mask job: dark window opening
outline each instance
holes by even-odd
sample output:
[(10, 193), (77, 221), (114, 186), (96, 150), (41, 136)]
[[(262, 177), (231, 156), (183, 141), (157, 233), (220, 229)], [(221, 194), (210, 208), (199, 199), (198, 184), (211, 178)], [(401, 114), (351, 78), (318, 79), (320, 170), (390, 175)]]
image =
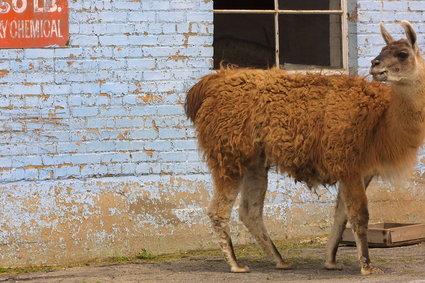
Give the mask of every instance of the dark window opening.
[[(278, 1), (279, 9), (282, 10), (326, 10), (330, 9), (330, 2), (325, 0), (298, 0), (300, 1), (294, 0), (280, 0)], [(338, 8), (339, 10), (340, 6), (340, 4)]]
[(267, 68), (275, 65), (275, 46), (274, 19), (273, 15), (253, 14), (214, 14), (214, 68), (218, 69), (221, 64), (233, 64), (242, 67), (246, 67)]
[(300, 14), (296, 15), (280, 15), (279, 20), (280, 40), (279, 38), (280, 52), (280, 64), (283, 64), (285, 68), (305, 68), (308, 66), (316, 66), (342, 68), (342, 61), (339, 57), (337, 62), (331, 61), (332, 52), (336, 52), (331, 48), (341, 50), (341, 44), (340, 40), (333, 42), (331, 36), (335, 36), (340, 37), (340, 27), (339, 20), (337, 27), (339, 31), (335, 31), (331, 35), (330, 21), (336, 18), (334, 15), (305, 15)]
[[(341, 0), (278, 0), (279, 13), (274, 10), (274, 1), (215, 0), (213, 9), (220, 10), (236, 9), (245, 11), (231, 12), (217, 11), (214, 15), (214, 68), (219, 68), (221, 64), (232, 64), (242, 67), (271, 68), (279, 62), (279, 68), (292, 69), (328, 68), (335, 69), (343, 68), (342, 39)], [(307, 10), (322, 10), (309, 12)], [(274, 27), (276, 19), (278, 26)], [(326, 12), (329, 10), (338, 10), (331, 12)], [(277, 33), (279, 37), (276, 42)], [(278, 59), (275, 54), (279, 54)]]
[(234, 9), (255, 10), (273, 10), (274, 8), (274, 0), (214, 0), (214, 1), (213, 5), (214, 9)]

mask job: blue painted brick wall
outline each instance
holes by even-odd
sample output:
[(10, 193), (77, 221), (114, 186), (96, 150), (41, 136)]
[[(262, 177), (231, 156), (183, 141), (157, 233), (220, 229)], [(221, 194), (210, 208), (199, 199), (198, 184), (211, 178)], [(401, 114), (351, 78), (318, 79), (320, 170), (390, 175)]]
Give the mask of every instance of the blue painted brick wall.
[(379, 22), (384, 22), (388, 31), (397, 39), (405, 37), (403, 30), (400, 25), (396, 24), (395, 21), (406, 20), (410, 21), (413, 25), (417, 33), (419, 46), (421, 46), (423, 51), (425, 50), (425, 2), (421, 0), (393, 1), (373, 0), (357, 0), (357, 15), (356, 19), (357, 29), (357, 40), (358, 52), (357, 56), (358, 68), (358, 74), (363, 75), (368, 74), (371, 60), (378, 55), (381, 49), (385, 44), (380, 34), (379, 27)]
[[(80, 176), (70, 161), (76, 153), (88, 159), (100, 152), (106, 152), (119, 155), (125, 152), (136, 152), (145, 150), (143, 143), (150, 140), (169, 141), (194, 141), (193, 131), (183, 115), (182, 105), (186, 91), (200, 76), (211, 71), (212, 61), (212, 1), (192, 0), (170, 1), (123, 1), (111, 2), (94, 1), (70, 1), (70, 44), (69, 48), (27, 49), (0, 49), (0, 128), (2, 132), (0, 143), (0, 156), (4, 164), (11, 164), (14, 157), (21, 161), (0, 171), (0, 182), (5, 183), (25, 180), (30, 181), (53, 179), (100, 177), (107, 173), (97, 172), (94, 166), (91, 171), (80, 162)], [(379, 31), (379, 22), (386, 22), (389, 30), (401, 38), (402, 30), (393, 20), (410, 20), (417, 30), (419, 43), (423, 45), (425, 29), (425, 6), (421, 0), (400, 1), (361, 0), (348, 3), (352, 12), (349, 25), (350, 42), (350, 61), (351, 71), (363, 75), (367, 74), (370, 62), (378, 53), (383, 44)], [(124, 161), (135, 166), (127, 166), (116, 174), (124, 176), (134, 174), (139, 161), (130, 156)], [(157, 158), (151, 158), (150, 163), (172, 163), (161, 157), (162, 148), (148, 150), (158, 151)], [(186, 149), (187, 155), (199, 156), (194, 148)], [(34, 163), (34, 156), (41, 156), (42, 164)], [(128, 148), (120, 146), (123, 141), (134, 144)], [(55, 158), (55, 164), (45, 163), (46, 158)], [(72, 174), (63, 173), (66, 167), (72, 168)], [(166, 151), (180, 150), (177, 146)], [(60, 167), (62, 173), (56, 175)], [(98, 166), (107, 166), (101, 162)]]
[(22, 181), (42, 181), (51, 180), (147, 174), (151, 167), (153, 174), (165, 173), (158, 168), (167, 168), (167, 174), (172, 174), (174, 167), (179, 169), (176, 174), (186, 174), (186, 168), (190, 168), (190, 173), (204, 173), (206, 169), (199, 160), (193, 133), (184, 115), (182, 105), (187, 89), (202, 75), (210, 72), (212, 64), (212, 2), (197, 0), (167, 1), (146, 0), (142, 1), (70, 1), (70, 44), (69, 48), (31, 49), (0, 49), (0, 127), (2, 134), (0, 142), (0, 183)]

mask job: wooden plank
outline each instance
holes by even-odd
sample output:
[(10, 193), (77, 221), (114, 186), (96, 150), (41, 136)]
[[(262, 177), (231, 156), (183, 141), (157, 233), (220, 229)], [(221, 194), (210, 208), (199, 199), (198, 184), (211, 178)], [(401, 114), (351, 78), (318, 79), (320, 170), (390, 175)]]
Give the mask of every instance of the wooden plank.
[(371, 243), (384, 244), (391, 243), (391, 236), (389, 232), (389, 231), (381, 229), (375, 229), (373, 228), (368, 230), (368, 242)]
[[(380, 244), (384, 244), (389, 243), (390, 239), (389, 240), (390, 236), (388, 232), (388, 231), (380, 229), (369, 229), (368, 232), (368, 243)], [(343, 233), (343, 236), (342, 241), (345, 242), (355, 242), (354, 234), (353, 233), (351, 228), (346, 228)]]
[(409, 241), (417, 239), (425, 238), (425, 224), (419, 224), (415, 225), (412, 225), (390, 229), (392, 241), (394, 243), (396, 242)]
[[(395, 223), (376, 223), (369, 225), (368, 236), (368, 245), (371, 247), (391, 247), (404, 245), (411, 244), (415, 244), (421, 242), (425, 240), (425, 224), (417, 224)], [(351, 227), (347, 227), (343, 233), (342, 243), (353, 245), (355, 245), (355, 241), (353, 233)]]

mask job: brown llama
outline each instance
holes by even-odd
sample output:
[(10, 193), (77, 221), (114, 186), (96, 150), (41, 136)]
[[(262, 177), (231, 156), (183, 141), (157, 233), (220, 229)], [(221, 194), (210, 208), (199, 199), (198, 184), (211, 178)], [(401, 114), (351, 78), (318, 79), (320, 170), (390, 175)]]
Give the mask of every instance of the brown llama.
[[(325, 269), (342, 269), (341, 265), (336, 262), (336, 254), (347, 220), (351, 223), (355, 238), (362, 275), (381, 271), (371, 265), (367, 242), (367, 233), (369, 216), (366, 189), (373, 176), (398, 177), (414, 166), (418, 149), (422, 144), (425, 134), (425, 65), (416, 41), (416, 34), (409, 22), (403, 20), (401, 24), (408, 38), (395, 41), (381, 24), (381, 33), (387, 45), (373, 61), (370, 71), (375, 81), (369, 82), (360, 77), (342, 75), (288, 74), (281, 70), (224, 69), (204, 77), (188, 92), (185, 105), (186, 114), (195, 125), (199, 144), (204, 153), (214, 181), (214, 193), (208, 214), (219, 237), (222, 251), (233, 272), (248, 272), (249, 268), (238, 263), (233, 250), (229, 227), (230, 214), (237, 195), (241, 192), (240, 219), (263, 248), (275, 260), (277, 268), (290, 268), (290, 263), (284, 261), (269, 236), (262, 219), (263, 207), (267, 186), (267, 174), (270, 166), (277, 166), (280, 172), (286, 172), (296, 180), (304, 182), (309, 186), (339, 184), (339, 188), (333, 226), (327, 243)], [(377, 81), (390, 82), (390, 87)]]

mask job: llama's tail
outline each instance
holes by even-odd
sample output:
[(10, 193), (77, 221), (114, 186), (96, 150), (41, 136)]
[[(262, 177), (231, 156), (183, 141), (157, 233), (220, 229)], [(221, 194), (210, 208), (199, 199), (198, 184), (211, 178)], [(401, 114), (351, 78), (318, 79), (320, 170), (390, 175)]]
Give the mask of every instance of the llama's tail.
[(207, 95), (207, 90), (211, 85), (211, 80), (217, 77), (219, 74), (210, 74), (205, 76), (188, 91), (186, 98), (184, 107), (186, 115), (193, 123), (195, 123), (195, 119), (198, 111)]

